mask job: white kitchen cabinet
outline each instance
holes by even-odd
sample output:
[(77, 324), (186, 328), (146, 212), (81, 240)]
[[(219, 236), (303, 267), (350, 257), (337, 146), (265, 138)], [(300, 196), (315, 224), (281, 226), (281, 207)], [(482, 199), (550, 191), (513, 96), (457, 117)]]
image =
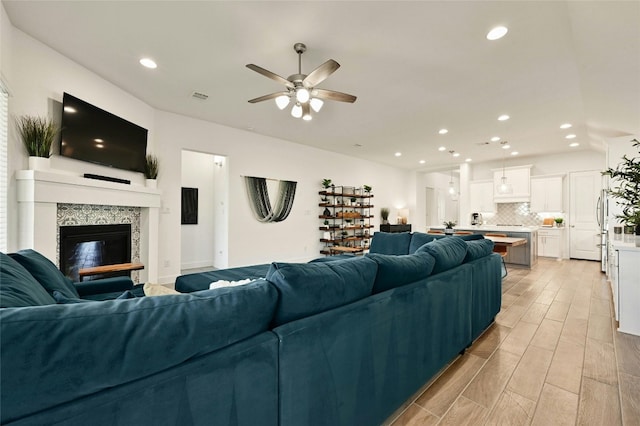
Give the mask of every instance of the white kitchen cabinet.
[(538, 256), (549, 257), (562, 258), (563, 233), (563, 229), (559, 228), (540, 228), (538, 231)]
[(474, 181), (470, 182), (470, 212), (487, 213), (496, 213), (496, 206), (493, 200), (493, 181), (488, 180), (486, 181)]
[(552, 176), (550, 177), (531, 177), (531, 192), (530, 211), (535, 212), (560, 212), (564, 211), (563, 206), (563, 176)]
[(636, 247), (634, 243), (630, 243), (614, 242), (615, 256), (614, 264), (617, 269), (614, 286), (618, 290), (614, 294), (614, 298), (617, 298), (617, 303), (614, 304), (619, 322), (618, 331), (640, 336), (640, 315), (637, 314), (640, 310), (640, 247)]
[[(509, 167), (498, 169), (493, 169), (494, 175), (493, 185), (494, 193), (494, 202), (499, 203), (530, 202), (530, 175), (531, 165), (526, 166)], [(511, 190), (507, 193), (502, 193), (499, 189), (501, 185), (503, 174)]]

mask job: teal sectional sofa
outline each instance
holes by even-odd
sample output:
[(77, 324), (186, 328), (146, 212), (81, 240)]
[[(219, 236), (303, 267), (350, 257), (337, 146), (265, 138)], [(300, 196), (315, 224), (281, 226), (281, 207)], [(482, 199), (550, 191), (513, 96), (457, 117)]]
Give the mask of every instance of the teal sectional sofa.
[[(45, 289), (30, 305), (0, 308), (0, 342), (1, 368), (0, 398), (1, 424), (140, 425), (379, 425), (470, 344), (489, 325), (500, 309), (500, 255), (493, 254), (490, 240), (466, 241), (455, 236), (428, 242), (426, 234), (399, 234), (393, 237), (375, 233), (368, 256), (325, 258), (303, 264), (281, 263), (247, 268), (246, 274), (265, 273), (248, 285), (204, 291), (217, 276), (242, 277), (242, 269), (179, 277), (175, 288), (191, 290), (189, 294), (63, 304), (44, 301), (51, 294)], [(2, 253), (1, 301), (8, 279), (33, 289), (39, 284), (24, 267)]]

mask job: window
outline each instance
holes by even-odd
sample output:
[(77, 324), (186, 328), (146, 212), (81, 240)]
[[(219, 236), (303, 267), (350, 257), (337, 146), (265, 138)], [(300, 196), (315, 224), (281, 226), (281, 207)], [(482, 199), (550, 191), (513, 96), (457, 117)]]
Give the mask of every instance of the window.
[(0, 79), (0, 251), (7, 252), (7, 231), (8, 227), (7, 216), (8, 168), (7, 148), (8, 142), (8, 91)]

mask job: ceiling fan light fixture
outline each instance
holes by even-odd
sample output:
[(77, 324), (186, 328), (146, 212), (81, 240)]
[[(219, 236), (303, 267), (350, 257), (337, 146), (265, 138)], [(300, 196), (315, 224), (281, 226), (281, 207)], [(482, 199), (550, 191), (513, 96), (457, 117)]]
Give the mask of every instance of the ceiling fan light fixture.
[(285, 109), (289, 104), (290, 102), (290, 97), (287, 95), (282, 95), (275, 98), (275, 102), (278, 108), (281, 110)]
[(296, 100), (301, 103), (305, 103), (309, 101), (310, 97), (310, 93), (307, 89), (303, 87), (300, 87), (296, 89)]
[(291, 114), (294, 118), (301, 118), (302, 116), (302, 108), (300, 104), (298, 103), (297, 103), (292, 107)]
[(316, 98), (312, 98), (310, 101), (310, 105), (314, 112), (319, 112), (323, 106), (324, 102), (320, 99)]

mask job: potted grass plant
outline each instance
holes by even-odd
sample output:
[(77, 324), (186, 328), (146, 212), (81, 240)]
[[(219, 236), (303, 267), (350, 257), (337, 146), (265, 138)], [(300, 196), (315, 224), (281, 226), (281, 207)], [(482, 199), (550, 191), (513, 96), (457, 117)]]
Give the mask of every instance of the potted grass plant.
[(34, 170), (50, 169), (50, 164), (51, 147), (54, 139), (59, 130), (56, 124), (49, 118), (37, 116), (24, 115), (16, 119), (16, 125), (18, 132), (22, 138), (23, 144), (29, 156), (29, 169)]
[(444, 229), (445, 234), (453, 234), (454, 231), (453, 227), (456, 226), (457, 223), (454, 221), (444, 221), (443, 224), (445, 227), (445, 231)]
[(157, 157), (151, 154), (148, 154), (145, 159), (144, 173), (146, 180), (146, 186), (152, 188), (157, 188), (157, 178), (159, 171), (159, 161)]
[[(629, 158), (625, 154), (616, 168), (609, 168), (601, 173), (611, 178), (613, 184), (608, 192), (612, 197), (616, 199), (616, 203), (622, 207), (622, 213), (615, 217), (619, 219), (626, 225), (635, 227), (635, 234), (640, 236), (640, 157)], [(634, 147), (638, 148), (640, 153), (640, 141), (634, 138), (631, 142)]]

